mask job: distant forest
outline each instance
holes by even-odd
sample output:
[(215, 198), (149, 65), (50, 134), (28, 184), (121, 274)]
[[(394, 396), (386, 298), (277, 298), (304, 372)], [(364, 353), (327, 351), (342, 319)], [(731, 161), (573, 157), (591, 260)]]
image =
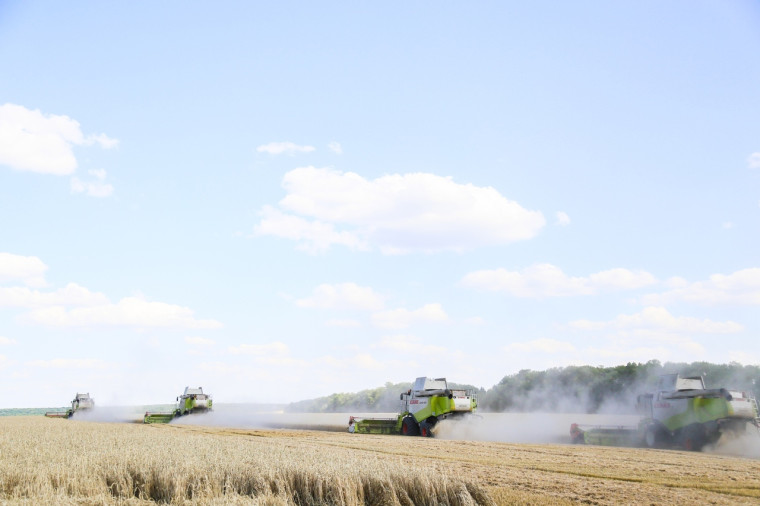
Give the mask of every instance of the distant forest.
[[(707, 388), (724, 388), (752, 392), (756, 398), (760, 396), (760, 366), (752, 365), (744, 366), (734, 362), (727, 364), (713, 364), (705, 362), (663, 364), (656, 360), (645, 363), (634, 363), (613, 367), (575, 366), (548, 369), (544, 371), (522, 370), (515, 374), (505, 376), (498, 384), (486, 389), (473, 386), (449, 383), (449, 388), (466, 388), (474, 390), (478, 396), (479, 410), (490, 412), (544, 412), (635, 413), (635, 401), (638, 394), (651, 391), (656, 387), (657, 379), (661, 374), (678, 373), (684, 376), (703, 376)], [(353, 393), (336, 393), (329, 396), (289, 404), (285, 410), (292, 412), (399, 412), (400, 394), (411, 388), (412, 382), (406, 383), (387, 383), (381, 387)]]

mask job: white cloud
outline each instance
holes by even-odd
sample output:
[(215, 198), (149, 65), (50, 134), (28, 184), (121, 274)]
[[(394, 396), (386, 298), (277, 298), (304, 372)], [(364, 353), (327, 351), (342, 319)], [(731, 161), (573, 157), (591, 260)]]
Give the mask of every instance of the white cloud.
[(466, 287), (482, 290), (504, 292), (517, 297), (552, 297), (590, 295), (605, 291), (632, 290), (656, 283), (656, 278), (646, 271), (633, 271), (621, 268), (612, 269), (593, 274), (588, 277), (569, 277), (557, 267), (550, 264), (538, 264), (519, 271), (509, 271), (502, 269), (473, 271), (464, 276), (461, 282)]
[(0, 336), (0, 345), (11, 345), (16, 344), (16, 341), (12, 339), (6, 337)]
[(416, 323), (438, 323), (447, 322), (449, 319), (441, 305), (437, 303), (427, 304), (420, 308), (412, 311), (402, 308), (386, 311), (379, 312), (372, 315), (372, 321), (373, 325), (383, 328), (398, 329), (406, 328)]
[(0, 287), (0, 307), (14, 307), (37, 308), (51, 306), (86, 306), (103, 305), (108, 303), (107, 297), (100, 293), (95, 293), (74, 283), (69, 283), (65, 287), (53, 292), (43, 292), (25, 287)]
[(296, 303), (299, 307), (329, 309), (354, 309), (375, 311), (383, 308), (384, 304), (384, 298), (380, 295), (376, 293), (369, 287), (364, 287), (348, 282), (350, 283), (332, 284), (324, 284), (320, 285), (314, 289), (310, 297), (297, 300)]
[(49, 360), (39, 360), (26, 362), (26, 366), (50, 369), (104, 369), (113, 367), (113, 365), (99, 359), (72, 359), (57, 358)]
[(68, 310), (61, 306), (55, 306), (34, 310), (20, 317), (21, 322), (29, 324), (38, 324), (56, 327), (88, 327), (111, 326), (134, 327), (213, 329), (223, 327), (220, 322), (213, 320), (199, 320), (194, 318), (192, 311), (188, 308), (160, 302), (150, 302), (138, 297), (125, 297), (115, 304), (106, 304), (89, 307), (80, 307)]
[(76, 177), (72, 177), (70, 182), (71, 192), (74, 193), (85, 193), (89, 196), (104, 198), (110, 196), (113, 192), (113, 187), (111, 184), (105, 183), (106, 171), (102, 169), (94, 169), (87, 172), (96, 179), (89, 181), (83, 181)]
[(504, 351), (509, 352), (546, 353), (550, 354), (563, 353), (570, 353), (576, 350), (574, 346), (571, 343), (545, 338), (538, 339), (524, 342), (511, 343), (503, 347)]
[(345, 246), (353, 250), (364, 250), (368, 249), (365, 242), (356, 235), (345, 231), (337, 232), (332, 224), (316, 221), (310, 221), (296, 216), (285, 214), (278, 210), (266, 205), (261, 212), (262, 220), (255, 228), (255, 233), (259, 235), (270, 235), (292, 240), (299, 241), (298, 249), (313, 253), (325, 252), (332, 245), (336, 244)]
[(66, 116), (60, 115), (46, 115), (38, 110), (29, 110), (22, 106), (6, 103), (0, 107), (0, 165), (7, 165), (16, 170), (58, 175), (72, 174), (77, 169), (77, 162), (71, 146), (98, 144), (103, 148), (108, 149), (118, 145), (118, 141), (103, 134), (84, 136), (78, 122)]
[(747, 163), (748, 161), (748, 167), (751, 169), (756, 169), (760, 168), (760, 152), (756, 152), (751, 154), (748, 158)]
[[(355, 173), (309, 167), (291, 170), (284, 176), (283, 185), (287, 194), (279, 203), (282, 213), (269, 207), (264, 208), (262, 222), (254, 229), (258, 235), (271, 235), (314, 244), (311, 249), (322, 250), (333, 244), (341, 244), (356, 248), (362, 246), (379, 248), (383, 254), (402, 254), (416, 252), (464, 251), (483, 246), (508, 243), (533, 238), (546, 223), (541, 212), (526, 210), (515, 202), (507, 200), (494, 188), (455, 183), (452, 179), (427, 173), (393, 174), (367, 180)], [(308, 223), (320, 224), (319, 230), (306, 227)], [(286, 216), (299, 221), (285, 223)], [(342, 236), (341, 229), (348, 235)]]
[(649, 305), (665, 305), (673, 302), (682, 301), (706, 305), (720, 305), (724, 304), (743, 305), (760, 305), (760, 268), (750, 268), (741, 270), (728, 275), (718, 274), (711, 275), (708, 280), (690, 283), (680, 278), (669, 279), (668, 286), (673, 289), (660, 294), (649, 294), (641, 298), (643, 303)]
[(29, 257), (0, 252), (0, 283), (11, 281), (19, 281), (28, 286), (37, 287), (45, 286), (44, 274), (48, 267), (37, 257)]
[(571, 222), (570, 217), (564, 212), (560, 211), (556, 213), (557, 222), (556, 222), (558, 225), (565, 226), (570, 224)]
[(741, 325), (732, 321), (722, 322), (717, 322), (706, 319), (701, 319), (690, 317), (676, 317), (672, 315), (663, 307), (646, 307), (639, 313), (628, 315), (618, 315), (614, 320), (598, 322), (586, 320), (579, 320), (568, 323), (571, 328), (583, 330), (608, 330), (631, 331), (643, 336), (655, 334), (659, 335), (663, 333), (676, 334), (724, 334), (740, 332), (745, 328)]
[(190, 345), (206, 347), (215, 345), (215, 341), (211, 339), (199, 337), (185, 337), (185, 342)]
[(333, 153), (338, 154), (342, 154), (343, 152), (340, 142), (333, 141), (328, 144), (328, 147)]
[(298, 152), (303, 152), (307, 153), (315, 150), (314, 146), (302, 145), (304, 146), (298, 145), (292, 142), (270, 142), (270, 143), (258, 146), (256, 149), (257, 152), (261, 152), (268, 153), (272, 155), (276, 155), (285, 154), (292, 155)]

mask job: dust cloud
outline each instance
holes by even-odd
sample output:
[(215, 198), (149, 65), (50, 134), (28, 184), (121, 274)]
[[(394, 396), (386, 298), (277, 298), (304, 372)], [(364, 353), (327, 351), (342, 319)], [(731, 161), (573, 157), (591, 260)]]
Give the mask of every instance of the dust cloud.
[(72, 419), (79, 421), (110, 423), (134, 423), (142, 420), (142, 413), (136, 412), (134, 408), (122, 406), (106, 406), (104, 407), (98, 406), (94, 408), (86, 410), (78, 410), (73, 414)]
[(639, 418), (633, 415), (548, 413), (483, 413), (456, 419), (449, 419), (440, 421), (434, 430), (435, 437), (442, 439), (469, 440), (520, 443), (549, 444), (559, 444), (570, 443), (570, 428), (572, 424), (636, 427)]
[(704, 447), (702, 452), (730, 456), (738, 456), (756, 459), (760, 459), (760, 429), (748, 424), (746, 432), (736, 433), (728, 432), (723, 434), (720, 440), (715, 444)]

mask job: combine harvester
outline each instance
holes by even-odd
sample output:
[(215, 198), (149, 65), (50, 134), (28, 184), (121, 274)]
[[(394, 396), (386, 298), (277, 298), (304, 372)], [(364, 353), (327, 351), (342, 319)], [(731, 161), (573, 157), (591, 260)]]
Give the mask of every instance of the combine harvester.
[(90, 397), (89, 393), (81, 394), (82, 393), (77, 393), (71, 403), (71, 408), (65, 411), (57, 412), (46, 412), (44, 416), (54, 418), (70, 418), (78, 411), (85, 411), (93, 409), (95, 405), (94, 400)]
[(461, 389), (449, 389), (445, 378), (432, 379), (424, 377), (416, 378), (413, 388), (400, 395), (401, 411), (395, 418), (365, 418), (351, 416), (349, 420), (349, 432), (367, 434), (399, 434), (411, 436), (418, 435), (425, 437), (432, 437), (434, 428), (439, 421), (453, 417), (461, 417), (473, 413), (477, 407), (477, 399), (473, 391)]
[(147, 424), (154, 423), (170, 423), (174, 418), (194, 413), (212, 411), (212, 400), (211, 395), (204, 394), (201, 387), (196, 388), (186, 387), (183, 394), (176, 399), (177, 403), (175, 409), (170, 412), (147, 412), (145, 413), (143, 422)]
[(745, 392), (724, 389), (706, 389), (702, 376), (682, 377), (677, 373), (660, 376), (657, 392), (639, 395), (637, 401), (637, 411), (642, 417), (637, 427), (613, 426), (598, 426), (586, 427), (576, 424), (571, 425), (570, 434), (573, 443), (580, 443), (611, 446), (626, 446), (656, 448), (669, 448), (676, 447), (691, 451), (700, 451), (705, 445), (717, 442), (724, 433), (740, 434), (746, 431), (748, 424), (753, 424), (760, 432), (760, 421), (756, 399)]

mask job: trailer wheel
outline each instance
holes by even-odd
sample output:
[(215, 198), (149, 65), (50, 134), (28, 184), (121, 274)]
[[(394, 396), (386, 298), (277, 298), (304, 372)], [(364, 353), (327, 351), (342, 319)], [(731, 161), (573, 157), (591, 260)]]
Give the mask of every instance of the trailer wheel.
[(410, 436), (415, 436), (419, 434), (419, 426), (414, 418), (410, 416), (403, 418), (401, 431), (403, 435)]

